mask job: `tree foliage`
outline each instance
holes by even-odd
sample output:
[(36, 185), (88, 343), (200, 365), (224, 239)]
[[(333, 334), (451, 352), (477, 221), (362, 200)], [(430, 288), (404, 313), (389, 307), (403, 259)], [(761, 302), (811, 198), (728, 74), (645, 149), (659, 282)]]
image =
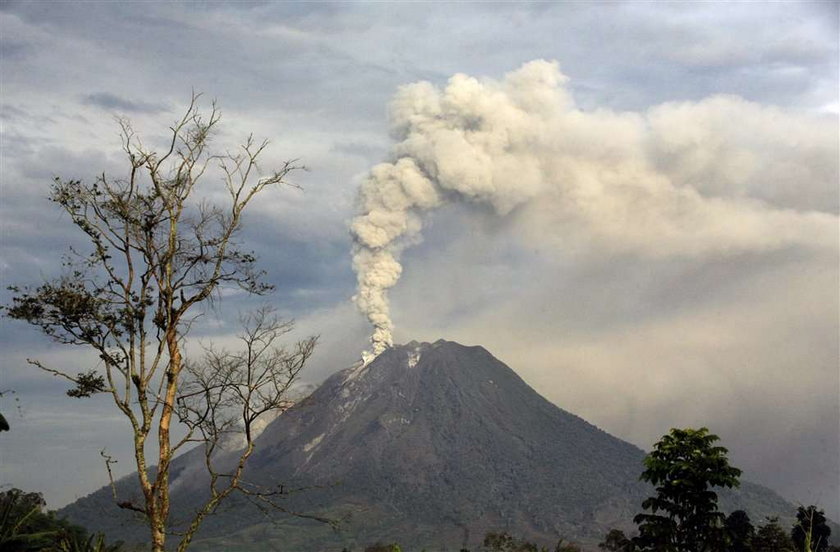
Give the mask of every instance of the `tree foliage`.
[(401, 549), (399, 545), (395, 543), (388, 544), (380, 543), (376, 543), (366, 547), (364, 552), (401, 552)]
[(613, 552), (631, 552), (633, 549), (633, 541), (627, 537), (623, 531), (616, 529), (611, 529), (607, 534), (602, 542), (597, 546), (601, 549)]
[[(541, 546), (523, 539), (518, 539), (506, 532), (488, 532), (484, 537), (482, 550), (489, 552), (549, 552), (549, 548), (545, 546)], [(561, 537), (553, 548), (553, 552), (580, 552), (580, 548), (573, 543), (567, 542)]]
[(751, 549), (755, 552), (794, 552), (794, 546), (788, 534), (780, 525), (777, 517), (769, 517), (766, 522), (757, 529), (751, 541)]
[(657, 443), (644, 461), (645, 469), (640, 478), (654, 485), (657, 494), (643, 501), (642, 508), (650, 512), (638, 514), (633, 520), (639, 525), (639, 535), (634, 541), (640, 549), (667, 552), (697, 552), (723, 549), (725, 545), (724, 516), (717, 508), (717, 495), (711, 488), (737, 486), (741, 471), (729, 465), (726, 455), (727, 449), (713, 444), (720, 439), (716, 435), (710, 434), (707, 428), (693, 429), (680, 429), (674, 428)]
[(754, 536), (755, 530), (747, 513), (742, 510), (736, 510), (729, 515), (725, 521), (725, 528), (729, 545), (730, 552), (749, 552), (751, 549), (751, 540)]
[(56, 518), (53, 512), (46, 511), (46, 503), (40, 493), (22, 491), (18, 489), (11, 489), (0, 493), (0, 550), (11, 552), (45, 551), (50, 552), (117, 552), (122, 549), (122, 543), (107, 544), (102, 534), (88, 536), (86, 529)]
[(802, 506), (798, 507), (796, 516), (797, 522), (794, 526), (791, 533), (791, 539), (796, 550), (802, 552), (823, 552), (829, 549), (830, 545), (829, 539), (831, 534), (831, 530), (826, 523), (826, 518), (823, 511), (818, 509), (816, 506), (812, 505), (807, 507)]
[(539, 552), (537, 545), (526, 541), (518, 540), (508, 533), (504, 532), (497, 533), (490, 532), (486, 534), (482, 544), (485, 550), (489, 552)]
[[(8, 421), (4, 415), (0, 412), (0, 432), (7, 431), (11, 429)], [(7, 389), (5, 390), (0, 390), (0, 399), (9, 394), (14, 395), (15, 393), (13, 390)], [(13, 398), (16, 404), (19, 401), (17, 397)], [(17, 409), (20, 413), (20, 407), (18, 403)]]
[[(288, 161), (275, 171), (262, 172), (257, 161), (268, 144), (248, 137), (238, 149), (221, 153), (211, 152), (211, 139), (221, 118), (215, 103), (206, 115), (198, 107), (195, 94), (183, 116), (171, 126), (162, 152), (146, 148), (127, 120), (120, 120), (122, 146), (128, 169), (121, 179), (102, 174), (90, 182), (54, 179), (51, 198), (85, 237), (91, 249), (84, 254), (71, 249), (65, 263), (65, 275), (34, 287), (13, 287), (13, 302), (6, 307), (9, 317), (28, 322), (59, 343), (82, 346), (95, 352), (100, 364), (76, 374), (31, 360), (32, 364), (74, 384), (68, 395), (79, 398), (106, 392), (130, 423), (142, 504), (120, 501), (120, 506), (142, 513), (148, 521), (153, 551), (164, 551), (170, 510), (169, 466), (178, 449), (201, 438), (211, 448), (235, 424), (245, 431), (241, 460), (245, 461), (253, 450), (251, 429), (256, 419), (286, 404), (277, 396), (286, 392), (311, 352), (315, 342), (312, 338), (287, 349), (277, 346), (275, 339), (289, 328), (263, 316), (256, 334), (245, 331), (261, 349), (256, 363), (230, 353), (190, 363), (183, 354), (184, 339), (202, 304), (221, 296), (221, 288), (238, 287), (254, 295), (268, 292), (272, 287), (264, 282), (253, 253), (242, 248), (239, 237), (244, 210), (266, 189), (289, 184), (285, 178), (299, 167)], [(223, 477), (215, 476), (208, 503), (197, 513), (197, 523), (240, 483), (241, 468)], [(179, 417), (189, 429), (185, 438), (172, 442), (171, 423)], [(218, 185), (199, 196), (200, 185), (215, 174)], [(198, 525), (194, 523), (178, 544), (179, 551), (185, 549)], [(205, 199), (214, 194), (227, 200), (218, 205)], [(151, 458), (146, 449), (153, 441), (157, 451)], [(238, 415), (234, 423), (228, 417), (235, 411)]]

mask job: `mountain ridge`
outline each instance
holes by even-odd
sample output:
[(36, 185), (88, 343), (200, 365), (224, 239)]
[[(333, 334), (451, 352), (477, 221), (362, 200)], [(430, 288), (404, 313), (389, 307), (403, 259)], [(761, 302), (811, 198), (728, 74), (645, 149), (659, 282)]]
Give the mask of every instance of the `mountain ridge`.
[[(639, 480), (645, 451), (613, 436), (543, 398), (485, 348), (440, 340), (433, 343), (412, 342), (390, 348), (369, 362), (358, 364), (329, 376), (311, 395), (268, 425), (257, 440), (257, 448), (247, 473), (249, 481), (268, 488), (283, 484), (313, 488), (288, 499), (289, 509), (324, 512), (337, 517), (353, 514), (338, 534), (301, 519), (282, 521), (282, 529), (263, 522), (256, 510), (238, 498), (206, 525), (194, 549), (254, 550), (256, 540), (284, 542), (284, 550), (338, 550), (386, 539), (401, 542), (406, 549), (457, 550), (463, 546), (474, 548), (488, 530), (504, 530), (548, 545), (561, 536), (592, 546), (612, 527), (630, 529), (633, 515), (653, 489)], [(765, 488), (745, 481), (740, 490), (721, 494), (724, 511), (746, 508), (753, 520), (794, 511), (793, 506)], [(176, 508), (187, 512), (201, 495), (202, 479), (189, 452), (172, 464), (173, 497)], [(122, 511), (120, 528), (106, 526), (89, 514), (94, 502), (107, 509), (102, 499), (110, 496), (102, 490), (64, 509), (72, 521), (87, 522), (91, 528), (135, 534)], [(120, 492), (132, 492), (130, 479), (119, 483)]]

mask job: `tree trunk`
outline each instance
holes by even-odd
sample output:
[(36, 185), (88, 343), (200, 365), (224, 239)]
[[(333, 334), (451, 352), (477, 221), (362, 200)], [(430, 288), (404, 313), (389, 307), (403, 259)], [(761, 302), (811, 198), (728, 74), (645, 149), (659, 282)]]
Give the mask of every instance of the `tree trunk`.
[(152, 529), (152, 552), (165, 552), (165, 531), (163, 527), (165, 523), (163, 520), (155, 520), (154, 526)]
[(157, 504), (155, 519), (152, 519), (152, 552), (164, 552), (165, 529), (169, 514), (170, 504), (168, 481), (169, 466), (171, 459), (170, 427), (177, 393), (178, 379), (182, 362), (177, 333), (173, 331), (167, 335), (167, 344), (169, 356), (168, 368), (166, 374), (167, 381), (158, 430), (159, 448), (159, 455), (158, 470), (155, 487), (155, 497)]

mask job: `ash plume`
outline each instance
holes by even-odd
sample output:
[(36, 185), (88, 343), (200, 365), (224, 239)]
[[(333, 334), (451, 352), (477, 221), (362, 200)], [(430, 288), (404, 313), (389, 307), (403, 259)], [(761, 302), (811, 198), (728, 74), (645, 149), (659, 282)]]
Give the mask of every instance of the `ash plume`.
[(556, 62), (538, 60), (527, 63), (498, 81), (455, 74), (442, 89), (424, 81), (400, 87), (391, 105), (392, 133), (395, 139), (390, 161), (374, 166), (359, 188), (357, 216), (351, 222), (353, 265), (359, 285), (353, 302), (373, 325), (371, 358), (392, 344), (392, 326), (387, 291), (400, 280), (402, 250), (419, 241), (424, 214), (449, 202), (463, 201), (489, 205), (497, 217), (516, 216), (521, 239), (559, 250), (631, 254), (644, 257), (724, 255), (774, 250), (794, 244), (820, 248), (836, 246), (837, 208), (790, 192), (804, 179), (815, 189), (831, 191), (837, 163), (836, 118), (796, 113), (752, 103), (735, 96), (715, 96), (696, 102), (665, 103), (642, 112), (586, 111), (577, 108)]

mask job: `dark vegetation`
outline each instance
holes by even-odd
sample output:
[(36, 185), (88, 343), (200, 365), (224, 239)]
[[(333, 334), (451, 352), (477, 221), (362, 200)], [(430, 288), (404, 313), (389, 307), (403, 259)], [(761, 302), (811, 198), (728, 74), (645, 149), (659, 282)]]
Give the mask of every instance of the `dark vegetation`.
[(656, 444), (653, 451), (646, 457), (641, 479), (655, 485), (656, 494), (642, 502), (642, 508), (647, 512), (638, 514), (633, 520), (638, 526), (639, 535), (632, 540), (638, 550), (669, 550), (680, 551), (725, 550), (728, 544), (724, 531), (724, 514), (718, 511), (717, 495), (713, 488), (738, 486), (741, 471), (729, 465), (725, 448), (713, 445), (719, 438), (709, 433), (705, 427), (698, 430), (688, 429), (673, 429)]
[[(0, 432), (6, 431), (10, 431), (10, 425), (8, 421), (4, 415), (0, 411)], [(8, 390), (0, 390), (0, 400), (6, 395), (14, 395), (15, 391), (6, 389)], [(15, 402), (18, 402), (18, 398), (15, 396)]]
[[(641, 507), (647, 512), (638, 514), (634, 520), (638, 527), (638, 535), (629, 537), (619, 529), (611, 529), (599, 545), (600, 550), (615, 552), (839, 552), (840, 547), (830, 545), (831, 530), (823, 512), (815, 506), (798, 507), (796, 521), (788, 532), (783, 528), (776, 517), (769, 517), (756, 529), (745, 511), (737, 510), (726, 516), (718, 510), (715, 488), (739, 486), (740, 470), (729, 465), (725, 448), (713, 445), (719, 438), (702, 429), (674, 429), (660, 440), (645, 460), (645, 469), (640, 478), (656, 485), (657, 494), (645, 500)], [(485, 537), (482, 546), (475, 552), (581, 552), (579, 546), (562, 538), (552, 547), (518, 539), (506, 532), (499, 533), (489, 532)], [(377, 544), (366, 548), (364, 552), (400, 552), (399, 544)], [(460, 552), (471, 552), (464, 547)]]
[(829, 538), (831, 533), (823, 513), (814, 506), (799, 507), (795, 522), (789, 534), (779, 525), (778, 518), (770, 518), (756, 531), (746, 511), (737, 510), (726, 516), (718, 510), (718, 498), (715, 488), (738, 487), (741, 471), (729, 465), (725, 448), (714, 445), (720, 439), (705, 429), (674, 429), (660, 440), (645, 460), (645, 469), (640, 478), (655, 484), (657, 494), (645, 500), (641, 507), (648, 512), (638, 514), (633, 520), (638, 526), (638, 535), (629, 538), (620, 530), (611, 530), (599, 547), (604, 550), (627, 552), (824, 552), (830, 550)]
[[(643, 551), (674, 552), (839, 552), (840, 547), (830, 545), (829, 537), (831, 532), (827, 526), (821, 512), (815, 506), (799, 507), (797, 514), (797, 523), (787, 532), (775, 517), (768, 518), (756, 530), (745, 511), (737, 510), (725, 518), (723, 525), (714, 524), (709, 528), (710, 536), (704, 539), (698, 532), (692, 536), (697, 539), (689, 545), (677, 545), (661, 542), (644, 547), (638, 537), (628, 538), (622, 530), (611, 529), (599, 546), (601, 550), (613, 552), (639, 552)], [(498, 533), (491, 532), (486, 535), (482, 545), (473, 552), (581, 552), (580, 546), (561, 538), (554, 546), (542, 545), (515, 537), (506, 532)], [(402, 552), (400, 545), (395, 543), (389, 544), (378, 543), (365, 547), (363, 552)], [(462, 548), (459, 552), (472, 552), (466, 548)], [(341, 552), (352, 552), (346, 548)]]
[(831, 534), (831, 529), (827, 526), (824, 512), (812, 505), (806, 508), (801, 506), (797, 512), (797, 523), (794, 527), (791, 537), (795, 548), (799, 550), (809, 549), (815, 552), (824, 552), (829, 549), (829, 541)]
[(0, 493), (0, 550), (7, 552), (24, 552), (35, 551), (58, 552), (120, 552), (123, 545), (119, 542), (107, 544), (104, 535), (100, 534), (89, 535), (85, 528), (72, 524), (55, 516), (54, 512), (46, 511), (46, 504), (40, 493), (26, 492), (17, 489), (11, 489)]

